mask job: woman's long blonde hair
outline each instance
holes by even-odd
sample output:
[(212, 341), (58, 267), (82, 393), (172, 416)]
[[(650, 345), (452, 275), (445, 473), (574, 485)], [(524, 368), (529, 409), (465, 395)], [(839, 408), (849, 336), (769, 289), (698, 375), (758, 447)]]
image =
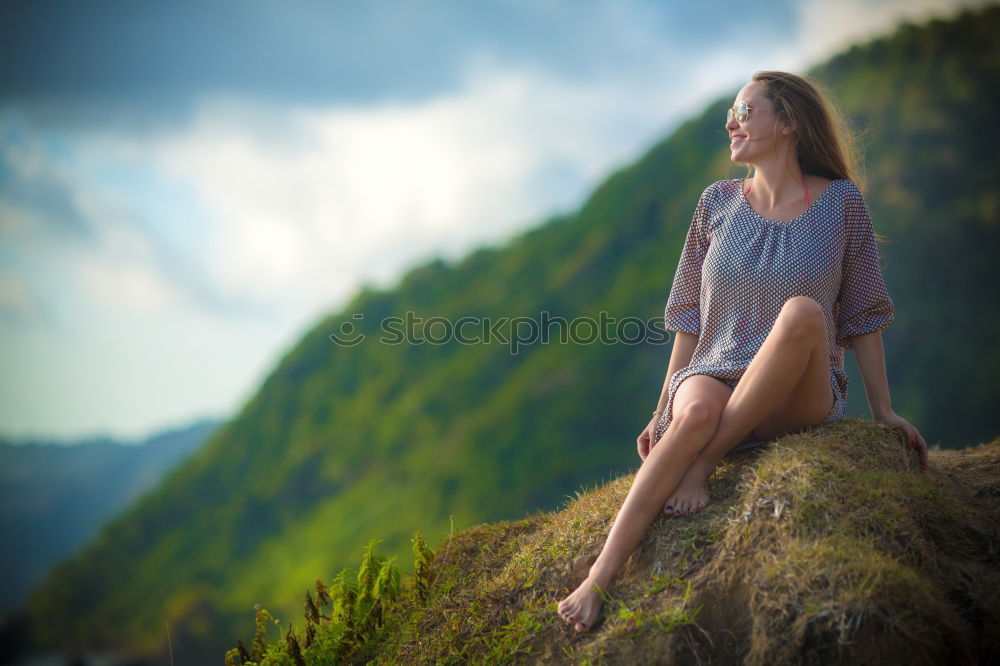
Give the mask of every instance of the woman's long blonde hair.
[(752, 80), (761, 84), (766, 96), (772, 101), (777, 119), (795, 129), (794, 144), (800, 170), (804, 174), (821, 176), (832, 179), (846, 179), (854, 182), (859, 189), (864, 190), (864, 177), (857, 153), (856, 138), (847, 125), (842, 115), (823, 85), (810, 78), (780, 71), (758, 71), (752, 76)]

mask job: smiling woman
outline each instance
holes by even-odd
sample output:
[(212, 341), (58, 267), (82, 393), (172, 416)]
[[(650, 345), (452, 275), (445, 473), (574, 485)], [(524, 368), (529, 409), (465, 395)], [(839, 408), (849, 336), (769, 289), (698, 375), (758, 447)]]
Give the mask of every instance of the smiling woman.
[(902, 428), (926, 465), (926, 445), (918, 430), (891, 410), (880, 332), (894, 320), (894, 308), (883, 281), (869, 211), (853, 179), (853, 159), (836, 113), (811, 80), (785, 72), (758, 72), (740, 91), (726, 115), (732, 161), (754, 167), (753, 178), (717, 181), (706, 188), (697, 204), (665, 309), (665, 328), (677, 332), (664, 385), (656, 411), (636, 441), (643, 463), (587, 579), (557, 607), (561, 618), (581, 632), (591, 629), (601, 606), (600, 590), (607, 588), (658, 513), (687, 515), (702, 510), (708, 502), (707, 479), (726, 453), (843, 418), (846, 412), (847, 378), (843, 368), (844, 350), (854, 348), (875, 419)]

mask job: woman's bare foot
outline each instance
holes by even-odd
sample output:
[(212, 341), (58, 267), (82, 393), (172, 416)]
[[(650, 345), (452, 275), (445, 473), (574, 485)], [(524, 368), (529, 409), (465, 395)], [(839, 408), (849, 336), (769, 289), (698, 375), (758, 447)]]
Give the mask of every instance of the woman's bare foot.
[(663, 511), (669, 515), (689, 515), (699, 512), (705, 508), (709, 502), (709, 495), (707, 481), (708, 475), (703, 469), (699, 469), (698, 465), (692, 465), (688, 470), (677, 488), (665, 503)]
[(595, 623), (603, 603), (595, 588), (596, 583), (593, 577), (588, 577), (575, 591), (561, 601), (558, 607), (559, 614), (565, 622), (574, 626), (575, 630), (582, 633), (590, 630)]

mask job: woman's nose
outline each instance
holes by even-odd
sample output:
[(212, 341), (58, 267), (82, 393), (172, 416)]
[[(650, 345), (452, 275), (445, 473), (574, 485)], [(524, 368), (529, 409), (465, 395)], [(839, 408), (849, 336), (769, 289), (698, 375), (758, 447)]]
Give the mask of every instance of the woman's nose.
[(725, 127), (728, 131), (732, 131), (739, 128), (739, 124), (735, 117), (732, 117), (727, 120)]

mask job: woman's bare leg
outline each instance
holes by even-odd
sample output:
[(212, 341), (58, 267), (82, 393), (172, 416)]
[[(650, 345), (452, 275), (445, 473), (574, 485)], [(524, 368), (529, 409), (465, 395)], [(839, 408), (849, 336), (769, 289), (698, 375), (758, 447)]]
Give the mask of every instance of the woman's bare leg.
[(685, 475), (677, 489), (665, 503), (664, 511), (668, 513), (690, 514), (702, 510), (708, 503), (707, 479), (725, 454), (738, 443), (753, 429), (753, 435), (761, 439), (769, 439), (812, 426), (826, 418), (835, 400), (830, 384), (829, 353), (822, 307), (814, 300), (805, 296), (798, 296), (786, 301), (774, 326), (729, 398), (712, 438)]
[(664, 500), (675, 488), (702, 448), (706, 445), (717, 426), (723, 403), (717, 385), (728, 391), (728, 387), (712, 377), (692, 376), (683, 381), (675, 397), (675, 416), (667, 430), (643, 462), (613, 525), (603, 550), (590, 569), (588, 578), (571, 594), (559, 603), (559, 612), (565, 621), (575, 625), (577, 631), (589, 631), (603, 603), (593, 588), (606, 589), (641, 539), (647, 528), (659, 512)]

